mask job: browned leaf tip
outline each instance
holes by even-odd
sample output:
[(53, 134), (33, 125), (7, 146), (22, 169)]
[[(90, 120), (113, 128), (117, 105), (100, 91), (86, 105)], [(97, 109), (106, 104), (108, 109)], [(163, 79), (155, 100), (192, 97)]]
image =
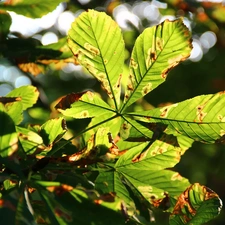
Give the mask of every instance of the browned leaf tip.
[(23, 99), (20, 97), (0, 97), (0, 102), (4, 104), (10, 103), (18, 101), (21, 101)]
[(71, 104), (79, 100), (82, 96), (82, 95), (86, 93), (87, 92), (83, 92), (79, 93), (72, 93), (62, 97), (58, 103), (55, 107), (57, 109), (61, 109), (66, 110), (64, 109), (70, 108)]

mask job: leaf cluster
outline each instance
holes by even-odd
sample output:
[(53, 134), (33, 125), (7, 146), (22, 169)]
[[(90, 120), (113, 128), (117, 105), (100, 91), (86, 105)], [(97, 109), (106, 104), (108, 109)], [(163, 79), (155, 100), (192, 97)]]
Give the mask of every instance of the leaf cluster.
[[(6, 96), (0, 98), (0, 120), (2, 121), (0, 131), (1, 195), (0, 214), (13, 216), (0, 217), (2, 224), (110, 224), (111, 218), (115, 219), (112, 224), (148, 224), (154, 220), (154, 211), (159, 208), (170, 213), (169, 224), (202, 224), (217, 216), (223, 206), (217, 193), (198, 183), (192, 184), (173, 169), (187, 149), (196, 141), (207, 143), (223, 142), (225, 133), (224, 116), (224, 92), (211, 95), (203, 95), (174, 104), (148, 110), (135, 110), (135, 103), (164, 82), (170, 70), (189, 57), (192, 48), (190, 32), (181, 19), (173, 21), (166, 20), (161, 24), (146, 29), (136, 40), (131, 56), (128, 75), (123, 72), (125, 51), (122, 33), (116, 22), (104, 13), (90, 10), (81, 14), (72, 25), (67, 38), (71, 53), (63, 52), (59, 57), (67, 53), (74, 56), (75, 63), (81, 65), (99, 81), (107, 97), (104, 101), (99, 94), (89, 90), (81, 93), (71, 93), (61, 98), (55, 107), (62, 116), (48, 120), (43, 125), (34, 125), (22, 126), (23, 112), (37, 102), (39, 93), (34, 86), (25, 86), (14, 90)], [(69, 132), (65, 121), (72, 120), (89, 119), (90, 121), (85, 129), (66, 138)], [(36, 47), (37, 56), (47, 49), (54, 52), (54, 48), (58, 43), (44, 48)], [(63, 46), (66, 40), (62, 40)]]

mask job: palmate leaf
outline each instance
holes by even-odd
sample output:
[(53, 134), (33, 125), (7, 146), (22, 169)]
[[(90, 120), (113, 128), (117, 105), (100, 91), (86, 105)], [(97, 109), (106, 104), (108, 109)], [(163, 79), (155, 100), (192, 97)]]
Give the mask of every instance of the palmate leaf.
[(187, 27), (183, 24), (182, 19), (180, 19), (173, 21), (165, 20), (162, 24), (149, 28), (145, 29), (143, 33), (137, 38), (131, 57), (130, 64), (130, 71), (126, 88), (125, 93), (125, 104), (123, 110), (140, 98), (147, 94), (154, 89), (163, 82), (164, 82), (169, 71), (178, 64), (186, 59), (190, 54), (192, 48), (191, 41), (191, 35)]
[(140, 120), (146, 122), (159, 122), (167, 125), (165, 132), (167, 133), (171, 133), (176, 136), (181, 134), (189, 137), (194, 140), (209, 143), (219, 142), (223, 142), (223, 138), (225, 134), (225, 110), (224, 106), (225, 102), (225, 92), (220, 92), (216, 94), (203, 95), (192, 98), (178, 103), (163, 107), (143, 112), (133, 113), (130, 114), (135, 115), (135, 119)]
[(182, 153), (182, 149), (179, 146), (175, 147), (174, 140), (169, 136), (164, 136), (161, 140), (157, 140), (151, 144), (146, 142), (131, 148), (119, 158), (114, 167), (110, 167), (106, 165), (105, 171), (101, 171), (96, 181), (96, 188), (100, 189), (103, 192), (116, 192), (116, 194), (127, 202), (130, 197), (123, 183), (124, 182), (139, 193), (143, 197), (152, 204), (159, 200), (161, 200), (165, 197), (165, 193), (168, 193), (170, 197), (174, 198), (177, 196), (189, 186), (188, 180), (180, 176), (179, 173), (168, 170), (165, 168), (172, 168), (180, 161), (180, 157)]
[(52, 11), (62, 2), (66, 2), (69, 0), (51, 0), (47, 1), (43, 0), (19, 0), (21, 1), (13, 0), (7, 0), (0, 4), (0, 9), (3, 10), (9, 11), (13, 11), (18, 14), (21, 14), (27, 17), (35, 18), (39, 18), (48, 13)]
[(147, 143), (143, 143), (138, 146), (132, 148), (126, 153), (120, 157), (115, 166), (116, 171), (126, 178), (131, 185), (137, 189), (146, 200), (150, 202), (154, 199), (154, 200), (159, 199), (164, 197), (164, 192), (168, 192), (170, 196), (176, 196), (180, 194), (189, 184), (188, 180), (182, 177), (176, 172), (170, 171), (164, 169), (173, 167), (180, 161), (181, 151), (181, 147), (174, 147), (173, 143), (169, 144), (170, 137), (168, 135), (167, 140), (156, 140), (151, 144)]
[(113, 108), (118, 109), (120, 100), (121, 80), (122, 74), (121, 74), (124, 62), (124, 40), (123, 42), (121, 31), (117, 24), (108, 16), (104, 13), (92, 10), (88, 10), (90, 11), (82, 13), (72, 24), (72, 27), (68, 34), (68, 43), (78, 63), (82, 65), (94, 76), (101, 82), (102, 86), (106, 91), (108, 95), (113, 101)]
[(202, 185), (195, 183), (186, 189), (179, 197), (172, 213), (170, 217), (170, 225), (185, 225), (183, 224), (190, 225), (201, 225), (216, 217), (220, 213), (222, 206), (222, 202), (219, 197), (215, 192), (208, 188)]

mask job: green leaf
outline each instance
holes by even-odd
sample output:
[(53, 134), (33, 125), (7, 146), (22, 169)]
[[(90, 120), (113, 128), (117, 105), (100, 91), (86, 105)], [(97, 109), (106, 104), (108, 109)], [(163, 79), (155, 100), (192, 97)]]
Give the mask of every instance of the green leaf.
[(220, 213), (222, 206), (222, 201), (215, 192), (205, 186), (195, 183), (186, 189), (179, 197), (172, 213), (170, 217), (170, 225), (185, 225), (183, 224), (190, 225), (201, 225), (216, 217)]
[(41, 128), (40, 132), (39, 132), (43, 139), (46, 146), (50, 146), (54, 144), (56, 142), (60, 140), (67, 130), (66, 126), (65, 121), (62, 117), (58, 118), (57, 118), (49, 120), (41, 126)]
[(122, 182), (120, 177), (118, 173), (112, 170), (110, 171), (100, 171), (100, 173), (95, 181), (95, 189), (101, 193), (108, 193), (112, 192), (117, 194), (115, 195), (122, 199), (127, 203), (125, 204), (129, 204), (133, 201), (128, 191)]
[(62, 2), (66, 2), (69, 0), (51, 0), (47, 1), (43, 0), (21, 0), (19, 1), (13, 0), (11, 1), (7, 1), (4, 3), (0, 4), (0, 9), (8, 11), (13, 11), (18, 14), (21, 14), (27, 17), (35, 18), (39, 18), (52, 11)]
[(121, 31), (117, 24), (108, 16), (105, 13), (92, 10), (87, 10), (89, 11), (83, 13), (72, 23), (72, 27), (68, 34), (68, 43), (78, 63), (82, 65), (94, 76), (101, 82), (102, 86), (106, 91), (108, 95), (113, 101), (113, 108), (118, 109), (120, 100), (122, 70), (124, 62), (124, 40), (123, 42)]
[(28, 85), (29, 86), (22, 86), (13, 90), (8, 94), (7, 93), (6, 97), (19, 97), (21, 98), (21, 102), (23, 107), (23, 110), (27, 110), (26, 109), (33, 106), (37, 101), (39, 94), (39, 93), (36, 87)]
[(224, 106), (225, 102), (225, 92), (220, 92), (216, 94), (204, 95), (198, 96), (178, 103), (163, 107), (143, 112), (131, 113), (131, 114), (135, 115), (135, 119), (141, 120), (145, 122), (159, 122), (167, 125), (165, 132), (170, 133), (177, 136), (181, 134), (191, 138), (194, 140), (209, 143), (219, 142), (223, 142), (223, 138), (225, 134), (225, 110)]
[(33, 154), (36, 150), (37, 148), (42, 149), (44, 149), (44, 145), (43, 140), (41, 136), (35, 132), (25, 128), (16, 126), (16, 130), (18, 134), (19, 140), (24, 152), (27, 154)]
[(121, 126), (120, 133), (120, 134), (123, 139), (127, 139), (132, 140), (138, 139), (141, 137), (148, 138), (152, 138), (153, 134), (153, 133), (150, 129), (146, 127), (134, 120), (129, 118), (130, 117), (123, 116), (124, 121), (123, 122)]
[(7, 113), (5, 108), (1, 102), (0, 105), (0, 119), (1, 123), (0, 128), (0, 153), (1, 157), (6, 157), (11, 155), (17, 151), (18, 147), (18, 141), (17, 134), (15, 131), (15, 127), (14, 122), (11, 118)]
[(54, 107), (65, 116), (71, 117), (79, 119), (97, 117), (113, 112), (114, 112), (109, 105), (102, 100), (98, 95), (92, 92), (88, 91), (86, 92), (78, 93), (74, 94), (74, 93), (68, 95), (62, 98), (59, 103)]
[(34, 105), (37, 101), (39, 94), (39, 93), (36, 87), (32, 86), (22, 86), (13, 90), (8, 94), (7, 93), (6, 98), (16, 98), (16, 101), (12, 102), (9, 102), (5, 104), (5, 109), (6, 107), (7, 112), (14, 121), (16, 125), (22, 122), (23, 118), (22, 112), (28, 108)]
[(120, 157), (115, 166), (115, 170), (127, 180), (129, 184), (139, 192), (144, 198), (151, 203), (156, 200), (164, 198), (164, 193), (166, 192), (173, 197), (178, 195), (189, 185), (188, 181), (177, 173), (169, 170), (164, 170), (167, 168), (171, 168), (175, 165), (180, 161), (181, 151), (180, 147), (175, 147), (173, 143), (170, 143), (170, 136), (162, 137), (162, 140), (156, 140), (151, 144), (147, 143), (143, 143), (130, 149), (130, 150)]
[(130, 64), (130, 71), (126, 88), (125, 92), (125, 96), (123, 109), (127, 108), (130, 105), (140, 98), (144, 96), (154, 89), (163, 82), (164, 82), (169, 71), (178, 64), (186, 59), (190, 54), (192, 48), (191, 41), (191, 34), (188, 29), (183, 23), (182, 18), (174, 21), (165, 20), (162, 24), (149, 28), (145, 29), (143, 33), (137, 38), (131, 57)]

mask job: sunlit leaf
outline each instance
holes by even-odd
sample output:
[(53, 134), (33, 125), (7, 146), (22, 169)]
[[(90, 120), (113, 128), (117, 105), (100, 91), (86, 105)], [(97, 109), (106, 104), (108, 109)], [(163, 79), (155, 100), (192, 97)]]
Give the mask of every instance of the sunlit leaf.
[(37, 101), (39, 94), (39, 93), (36, 87), (32, 86), (22, 86), (11, 91), (5, 98), (11, 99), (15, 98), (16, 100), (17, 101), (12, 101), (5, 104), (5, 107), (7, 112), (16, 124), (18, 124), (22, 122), (23, 118), (22, 112), (28, 108), (34, 105)]
[(52, 11), (62, 2), (66, 2), (69, 0), (51, 0), (47, 1), (43, 0), (19, 0), (21, 1), (15, 0), (7, 0), (0, 4), (0, 9), (9, 11), (13, 11), (17, 13), (17, 14), (21, 14), (27, 17), (35, 18), (39, 18), (48, 13)]
[(147, 200), (151, 204), (155, 205), (157, 201), (162, 201), (165, 197), (166, 192), (170, 197), (174, 198), (187, 188), (189, 184), (188, 180), (182, 177), (179, 173), (168, 170), (167, 169), (175, 166), (180, 160), (182, 150), (179, 146), (175, 146), (174, 139), (171, 139), (172, 137), (164, 135), (161, 140), (157, 140), (151, 144), (147, 142), (137, 145), (131, 148), (119, 158), (114, 167), (106, 164), (105, 167), (99, 167), (105, 170), (100, 170), (96, 182), (96, 188), (104, 193), (107, 192), (114, 192), (126, 202), (130, 202), (130, 196), (124, 184), (125, 183), (132, 189)]
[(213, 191), (205, 186), (195, 183), (186, 189), (179, 197), (172, 213), (170, 217), (170, 225), (181, 225), (185, 224), (190, 225), (194, 224), (195, 225), (201, 225), (216, 217), (220, 213), (222, 206), (222, 202), (217, 194)]
[(25, 128), (21, 127), (16, 127), (16, 130), (18, 134), (19, 140), (24, 152), (28, 153), (26, 154), (31, 154), (35, 152), (37, 149), (38, 148), (42, 149), (44, 148), (43, 144), (44, 145), (42, 137), (38, 134), (37, 133)]
[(165, 170), (166, 168), (170, 168), (177, 164), (180, 161), (181, 151), (180, 147), (176, 147), (170, 143), (170, 137), (165, 137), (164, 139), (155, 141), (151, 144), (147, 143), (143, 143), (138, 146), (134, 147), (120, 157), (115, 166), (116, 171), (124, 177), (132, 187), (136, 189), (145, 199), (151, 203), (154, 203), (155, 200), (164, 198), (164, 193), (167, 192), (171, 196), (177, 196), (189, 185), (188, 181), (177, 173), (169, 170)]
[(92, 10), (87, 11), (89, 12), (84, 12), (76, 19), (71, 28), (68, 34), (68, 43), (78, 63), (82, 65), (94, 76), (101, 82), (102, 86), (106, 91), (109, 96), (114, 101), (113, 107), (118, 109), (120, 98), (121, 80), (122, 74), (121, 74), (124, 62), (124, 43), (122, 37), (121, 31), (116, 23), (108, 16), (105, 13)]
[(0, 154), (2, 157), (6, 157), (11, 155), (17, 150), (18, 146), (18, 141), (17, 134), (15, 131), (15, 127), (14, 122), (10, 116), (7, 113), (2, 103), (0, 103), (0, 119), (1, 123), (0, 128)]
[(136, 119), (139, 119), (146, 122), (159, 122), (167, 125), (166, 133), (171, 133), (175, 135), (179, 135), (180, 134), (185, 135), (195, 140), (210, 143), (219, 142), (223, 142), (223, 137), (225, 133), (225, 111), (224, 107), (225, 101), (225, 97), (224, 92), (220, 92), (216, 94), (204, 95), (198, 96), (178, 103), (163, 107), (143, 112), (133, 113), (137, 115)]
[(87, 92), (77, 93), (73, 93), (66, 96), (61, 99), (59, 103), (54, 107), (65, 116), (67, 116), (79, 119), (97, 117), (99, 117), (105, 114), (113, 112), (113, 111), (110, 106), (106, 103), (96, 94), (92, 92), (88, 91)]
[(36, 87), (32, 86), (22, 86), (13, 90), (8, 94), (7, 93), (6, 97), (17, 97), (21, 98), (21, 102), (23, 107), (23, 110), (25, 110), (30, 107), (34, 105), (37, 101), (39, 94), (39, 93)]
[(65, 120), (61, 117), (62, 118), (58, 118), (49, 120), (41, 126), (41, 128), (39, 132), (43, 139), (46, 146), (52, 145), (55, 142), (60, 140), (67, 130), (66, 123), (65, 125)]
[(19, 97), (2, 97), (1, 95), (0, 100), (0, 102), (4, 104), (4, 105), (8, 103), (13, 103), (14, 102), (21, 101), (21, 98)]
[(135, 139), (138, 140), (138, 139), (143, 137), (146, 140), (145, 138), (152, 138), (153, 134), (153, 132), (148, 128), (142, 125), (136, 121), (131, 119), (128, 117), (124, 117), (123, 116), (124, 120), (121, 126), (120, 133), (120, 134), (123, 139), (127, 139), (132, 140), (134, 141)]
[(126, 108), (140, 98), (144, 96), (154, 89), (163, 82), (164, 82), (169, 71), (178, 64), (186, 59), (189, 55), (192, 47), (191, 42), (191, 35), (187, 27), (183, 23), (182, 18), (174, 21), (165, 20), (162, 24), (149, 28), (145, 29), (141, 35), (137, 39), (131, 56), (130, 65), (130, 71), (126, 88), (125, 97), (125, 104), (122, 108)]

